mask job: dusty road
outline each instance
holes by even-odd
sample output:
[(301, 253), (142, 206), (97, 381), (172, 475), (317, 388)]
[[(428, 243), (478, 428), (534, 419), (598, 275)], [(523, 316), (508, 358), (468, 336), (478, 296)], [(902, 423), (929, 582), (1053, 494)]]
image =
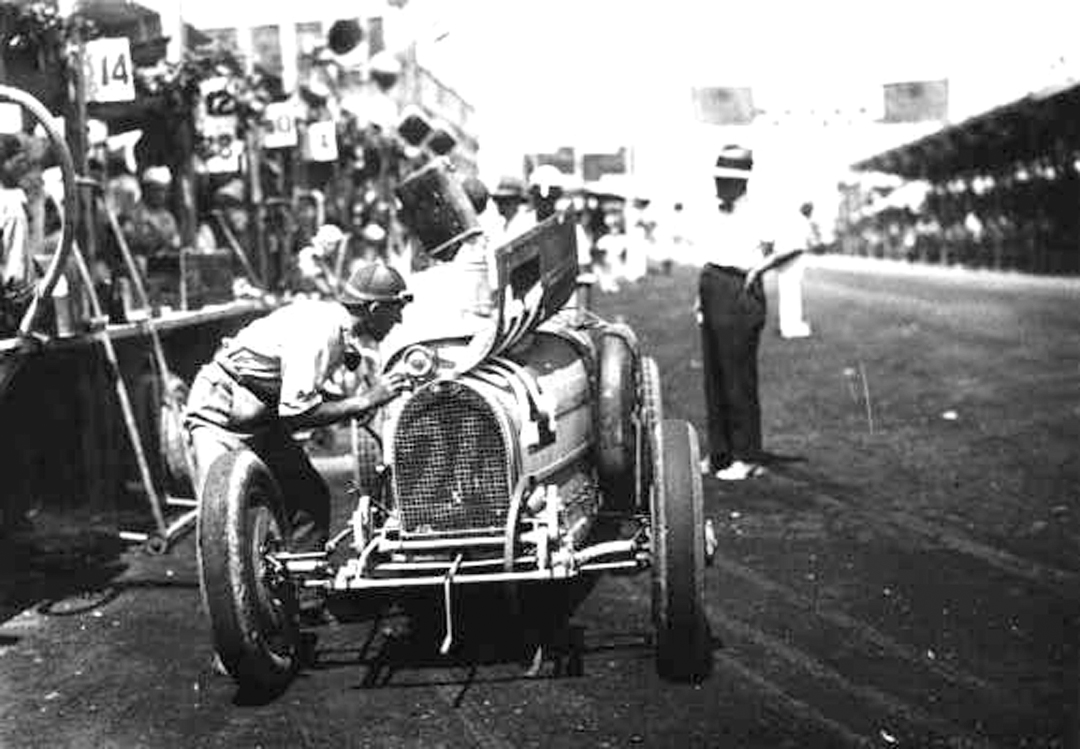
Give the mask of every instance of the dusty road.
[[(573, 613), (552, 635), (551, 657), (537, 677), (526, 678), (519, 650), (503, 637), (497, 611), (482, 601), (466, 601), (461, 648), (449, 662), (433, 657), (437, 638), (421, 624), (372, 608), (341, 610), (338, 623), (319, 627), (313, 661), (284, 695), (270, 705), (237, 705), (230, 682), (212, 674), (190, 538), (165, 557), (153, 558), (59, 523), (46, 538), (6, 540), (0, 589), (7, 619), (0, 624), (0, 747), (469, 747), (846, 747), (1060, 747), (1075, 746), (1080, 564), (1080, 284), (969, 273), (907, 271), (831, 264), (808, 271), (807, 301), (815, 336), (786, 342), (767, 332), (761, 353), (766, 442), (776, 457), (764, 479), (732, 486), (706, 481), (706, 510), (720, 533), (720, 554), (707, 576), (709, 616), (717, 640), (715, 675), (699, 687), (666, 684), (652, 670), (647, 576), (602, 578), (592, 587), (566, 591)], [(690, 308), (696, 278), (688, 268), (599, 300), (602, 313), (624, 315), (661, 363), (666, 415), (688, 418), (702, 428), (700, 362)]]

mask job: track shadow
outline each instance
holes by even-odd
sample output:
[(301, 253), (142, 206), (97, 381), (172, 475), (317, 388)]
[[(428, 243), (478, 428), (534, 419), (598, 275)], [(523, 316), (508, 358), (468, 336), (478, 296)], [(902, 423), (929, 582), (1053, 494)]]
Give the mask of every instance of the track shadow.
[(79, 616), (106, 605), (127, 590), (157, 588), (195, 588), (199, 584), (188, 576), (157, 576), (144, 565), (130, 558), (131, 546), (120, 539), (114, 527), (88, 526), (76, 520), (48, 517), (5, 534), (0, 540), (0, 624), (31, 607), (40, 614), (51, 616)]
[(807, 463), (808, 459), (804, 456), (791, 454), (784, 454), (767, 451), (761, 451), (756, 457), (756, 461), (763, 466), (767, 468), (781, 468), (787, 465), (794, 464)]
[[(454, 638), (446, 655), (439, 651), (447, 632), (441, 591), (412, 592), (368, 606), (355, 613), (369, 623), (364, 639), (352, 648), (317, 648), (309, 667), (313, 670), (361, 667), (362, 677), (355, 689), (419, 685), (457, 685), (463, 688), (454, 700), (459, 702), (482, 668), (494, 667), (498, 674), (493, 680), (575, 677), (583, 674), (584, 629), (570, 619), (597, 582), (591, 576), (559, 584), (522, 585), (515, 589), (492, 586), (460, 587), (452, 592)], [(338, 608), (334, 615), (341, 618), (346, 612)], [(643, 650), (648, 643), (637, 643)]]
[[(0, 622), (6, 621), (27, 608), (37, 606), (42, 613), (70, 614), (81, 613), (112, 599), (103, 593), (110, 587), (111, 582), (127, 569), (127, 564), (120, 558), (125, 546), (112, 531), (86, 530), (78, 532), (44, 533), (25, 530), (7, 535), (0, 544)], [(71, 612), (57, 604), (68, 599), (85, 599), (73, 603)]]

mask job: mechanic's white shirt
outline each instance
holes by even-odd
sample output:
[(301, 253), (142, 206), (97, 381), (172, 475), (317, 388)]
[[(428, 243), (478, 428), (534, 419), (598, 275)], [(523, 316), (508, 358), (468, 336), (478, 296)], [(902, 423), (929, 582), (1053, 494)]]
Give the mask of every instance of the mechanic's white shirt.
[(240, 375), (266, 384), (268, 389), (275, 391), (280, 384), (279, 416), (294, 416), (308, 411), (323, 402), (325, 389), (333, 371), (341, 365), (346, 342), (352, 334), (353, 319), (345, 307), (336, 302), (315, 300), (297, 300), (249, 324), (226, 344), (230, 360)]

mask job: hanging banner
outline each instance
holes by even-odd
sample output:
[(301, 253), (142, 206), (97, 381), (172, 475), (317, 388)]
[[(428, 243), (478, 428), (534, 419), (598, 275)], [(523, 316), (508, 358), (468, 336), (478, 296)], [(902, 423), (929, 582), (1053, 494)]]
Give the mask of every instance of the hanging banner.
[(125, 37), (96, 39), (85, 42), (84, 73), (87, 102), (123, 102), (135, 100), (134, 72), (129, 39)]
[(327, 120), (308, 123), (304, 145), (303, 154), (305, 161), (326, 162), (335, 161), (338, 157), (336, 127), (334, 121)]
[(295, 114), (295, 108), (291, 102), (276, 102), (267, 104), (265, 111), (263, 123), (263, 147), (268, 149), (279, 148), (295, 147), (298, 142)]

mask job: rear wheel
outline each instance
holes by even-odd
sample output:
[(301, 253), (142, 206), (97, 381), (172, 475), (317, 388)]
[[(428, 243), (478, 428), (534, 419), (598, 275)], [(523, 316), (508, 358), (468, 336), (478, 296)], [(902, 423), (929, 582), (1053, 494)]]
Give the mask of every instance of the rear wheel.
[(635, 354), (626, 336), (610, 331), (603, 336), (600, 343), (598, 411), (599, 423), (597, 466), (606, 509), (625, 511), (632, 509), (635, 502), (635, 460), (637, 456), (635, 422)]
[(210, 468), (200, 506), (197, 540), (200, 581), (217, 651), (223, 665), (243, 691), (257, 695), (282, 691), (296, 673), (301, 652), (296, 591), (283, 568), (273, 563), (272, 553), (285, 550), (289, 530), (279, 489), (262, 460), (248, 450), (238, 450), (219, 457)]
[(699, 450), (696, 432), (689, 423), (681, 420), (666, 420), (659, 425), (657, 440), (659, 448), (654, 459), (654, 480), (652, 496), (653, 592), (653, 613), (657, 636), (657, 670), (662, 677), (676, 681), (700, 681), (709, 675), (712, 664), (710, 635), (704, 608), (704, 568), (703, 503), (701, 479), (698, 468)]
[(638, 509), (644, 511), (648, 510), (650, 488), (653, 484), (653, 475), (654, 457), (660, 448), (657, 439), (657, 427), (663, 420), (661, 389), (658, 365), (653, 357), (644, 357), (641, 364), (640, 385), (639, 437), (637, 441), (639, 456), (637, 461), (638, 481)]

